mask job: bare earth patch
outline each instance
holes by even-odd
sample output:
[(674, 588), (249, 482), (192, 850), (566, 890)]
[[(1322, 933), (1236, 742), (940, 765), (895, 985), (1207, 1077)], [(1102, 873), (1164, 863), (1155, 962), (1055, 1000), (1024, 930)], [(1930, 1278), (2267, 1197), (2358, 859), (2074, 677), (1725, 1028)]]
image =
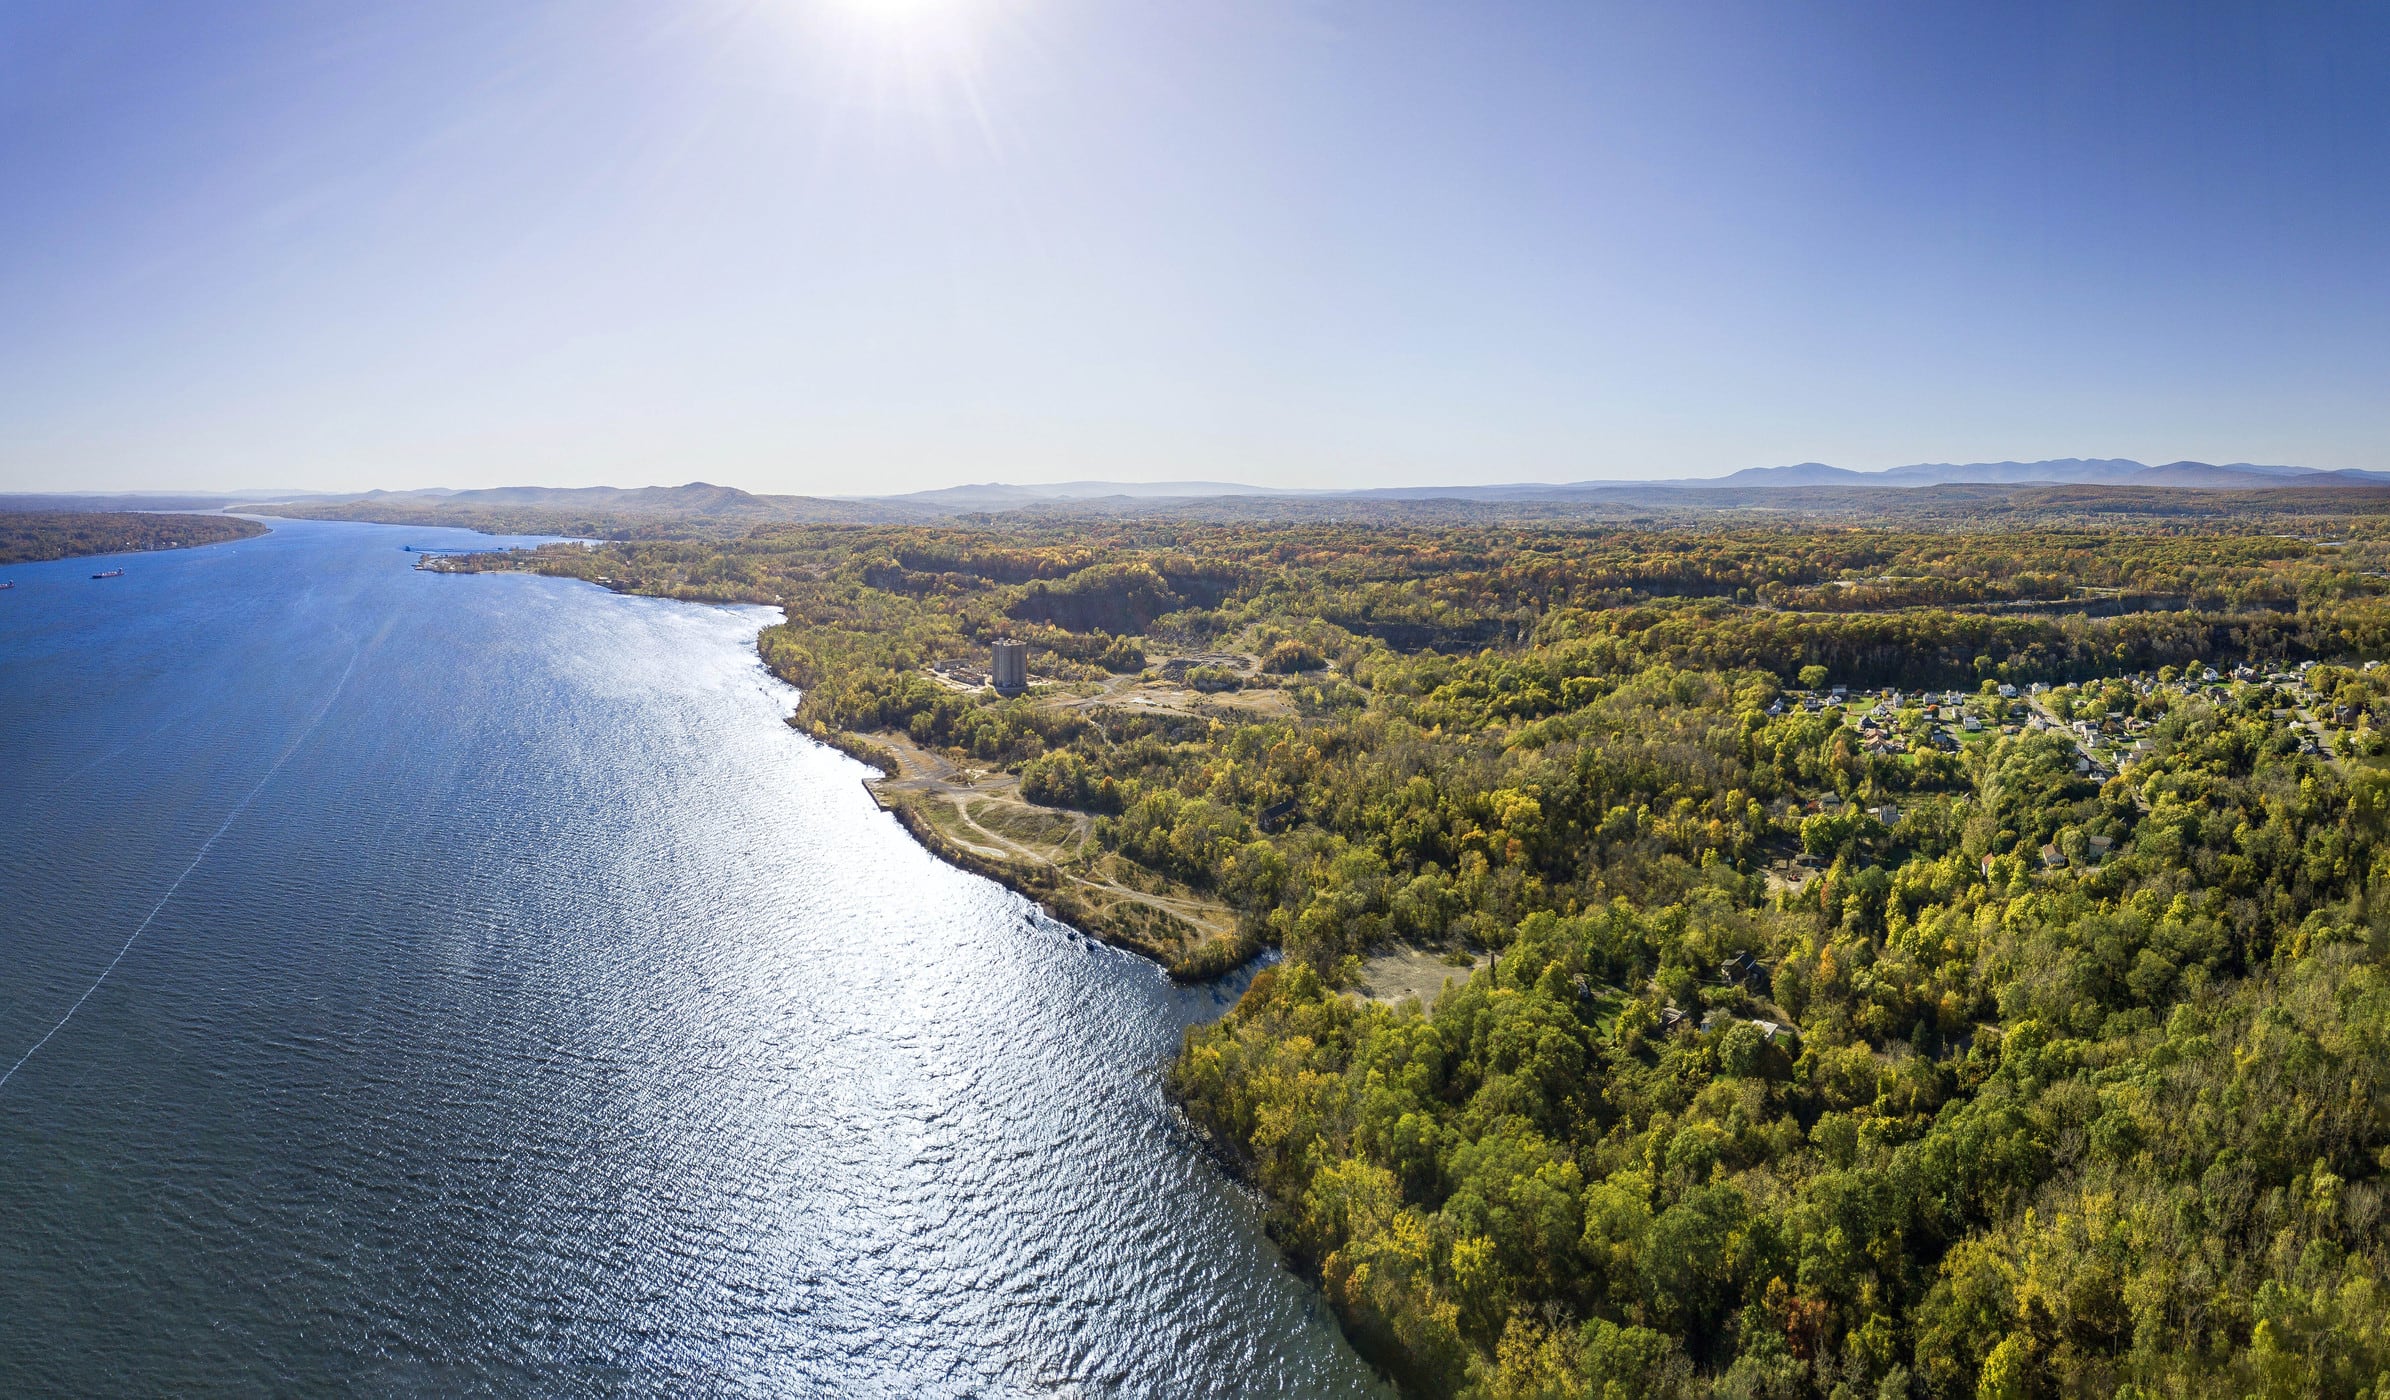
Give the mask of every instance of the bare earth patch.
[(896, 759), (899, 773), (866, 784), (884, 807), (905, 809), (950, 849), (938, 852), (1035, 896), (1056, 916), (1143, 953), (1179, 973), (1223, 971), (1243, 960), (1236, 916), (1227, 906), (1094, 846), (1089, 814), (1034, 805), (1021, 796), (1017, 777), (1000, 771), (970, 767), (889, 731), (865, 736)]
[(1458, 966), (1446, 960), (1446, 951), (1399, 944), (1365, 960), (1357, 989), (1370, 1000), (1391, 1004), (1413, 996), (1430, 1008), (1447, 983), (1464, 984), (1475, 971), (1488, 965), (1489, 959), (1483, 954), (1474, 955), (1468, 966)]

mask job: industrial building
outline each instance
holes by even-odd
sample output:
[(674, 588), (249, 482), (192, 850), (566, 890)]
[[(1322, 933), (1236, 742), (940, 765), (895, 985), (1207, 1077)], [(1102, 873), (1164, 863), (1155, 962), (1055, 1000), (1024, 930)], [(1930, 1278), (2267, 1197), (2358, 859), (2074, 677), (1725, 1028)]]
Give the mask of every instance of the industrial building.
[(992, 684), (1000, 694), (1017, 694), (1027, 689), (1027, 643), (1020, 641), (995, 641), (993, 651)]

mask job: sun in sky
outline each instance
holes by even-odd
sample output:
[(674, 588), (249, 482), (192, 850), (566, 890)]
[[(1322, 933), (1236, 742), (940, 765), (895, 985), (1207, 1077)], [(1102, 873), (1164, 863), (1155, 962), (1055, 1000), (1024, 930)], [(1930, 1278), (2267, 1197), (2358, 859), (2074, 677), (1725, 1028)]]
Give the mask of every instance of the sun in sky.
[(997, 0), (811, 0), (796, 11), (792, 40), (809, 50), (804, 68), (818, 81), (826, 75), (842, 107), (871, 112), (877, 121), (922, 127), (943, 143), (966, 138), (994, 151), (999, 143), (982, 89), (999, 30), (1019, 18)]
[(850, 48), (848, 56), (863, 64), (900, 62), (912, 67), (946, 65), (974, 61), (987, 27), (999, 18), (996, 0), (813, 0), (813, 11), (819, 24)]
[(1484, 7), (1252, 0), (1152, 6), (1077, 0), (715, 0), (266, 7), (237, 25), (203, 7), (1, 4), (0, 485), (77, 478), (140, 487), (624, 480), (701, 459), (770, 490), (843, 491), (862, 464), (910, 487), (982, 479), (1247, 477), (1287, 487), (1723, 473), (1746, 465), (2135, 456), (2383, 467), (2390, 90), (2356, 57), (2390, 46), (2390, 21), (2358, 9), (2308, 23), (2261, 8), (2080, 19), (2080, 7), (1547, 4)]
[(970, 0), (826, 0), (831, 6), (850, 18), (853, 23), (901, 32), (947, 29), (967, 21), (974, 6)]

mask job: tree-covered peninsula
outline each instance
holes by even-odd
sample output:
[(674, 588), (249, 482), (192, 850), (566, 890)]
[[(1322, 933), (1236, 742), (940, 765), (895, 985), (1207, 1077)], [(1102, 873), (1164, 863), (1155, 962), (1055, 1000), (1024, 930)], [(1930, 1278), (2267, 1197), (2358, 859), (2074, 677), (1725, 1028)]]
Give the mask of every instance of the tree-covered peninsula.
[[(1992, 530), (1746, 521), (1677, 527), (1540, 522), (994, 518), (920, 526), (763, 525), (740, 537), (664, 539), (452, 560), (453, 569), (530, 567), (673, 597), (777, 603), (761, 654), (804, 693), (797, 722), (879, 762), (921, 832), (1195, 976), (1269, 947), (1282, 954), (1223, 1021), (1192, 1031), (1168, 1078), (1190, 1118), (1266, 1196), (1276, 1237), (1321, 1284), (1358, 1346), (1414, 1394), (1490, 1397), (2380, 1395), (2390, 1364), (2390, 668), (2390, 537), (2379, 514), (2309, 504), (2230, 517), (2135, 507), (2086, 522), (2078, 501)], [(1031, 689), (1000, 697), (982, 683), (995, 639), (1031, 643)]]
[(0, 511), (0, 566), (39, 562), (61, 558), (191, 547), (252, 537), (266, 532), (258, 523), (233, 516), (138, 512)]

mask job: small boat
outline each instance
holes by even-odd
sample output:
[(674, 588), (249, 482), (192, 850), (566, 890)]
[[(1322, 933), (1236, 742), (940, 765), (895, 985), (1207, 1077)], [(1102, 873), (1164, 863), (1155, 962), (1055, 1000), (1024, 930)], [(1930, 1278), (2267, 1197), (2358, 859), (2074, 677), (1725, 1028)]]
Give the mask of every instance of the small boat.
[(124, 573), (124, 569), (120, 567), (112, 570), (96, 573), (91, 576), (94, 580), (122, 577)]

